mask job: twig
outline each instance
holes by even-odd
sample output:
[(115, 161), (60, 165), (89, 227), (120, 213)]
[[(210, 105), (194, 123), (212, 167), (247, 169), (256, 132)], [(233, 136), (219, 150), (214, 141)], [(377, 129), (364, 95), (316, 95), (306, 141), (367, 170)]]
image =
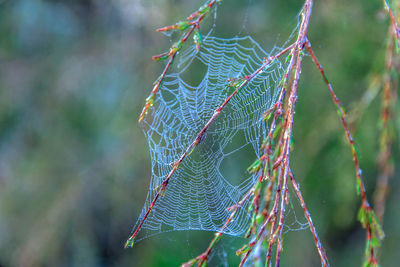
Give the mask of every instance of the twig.
[(289, 176), (291, 180), (294, 189), (300, 202), (309, 225), (309, 227), (313, 235), (315, 244), (316, 247), (320, 256), (321, 260), (323, 266), (329, 266), (328, 257), (327, 259), (326, 253), (319, 238), (314, 225), (310, 214), (308, 210), (301, 192), (299, 187), (292, 172), (292, 170), (290, 170)]
[(398, 52), (400, 48), (400, 30), (396, 19), (389, 5), (386, 0), (383, 0), (383, 3), (385, 8), (389, 15), (391, 22), (392, 26), (392, 30), (394, 35), (395, 36), (397, 41), (396, 44), (396, 48)]
[(188, 27), (189, 29), (183, 36), (179, 41), (173, 44), (168, 52), (159, 55), (153, 56), (153, 60), (160, 61), (168, 58), (168, 62), (165, 67), (162, 73), (156, 81), (150, 95), (146, 98), (146, 102), (139, 117), (139, 123), (143, 120), (149, 108), (153, 105), (155, 97), (167, 72), (172, 64), (173, 61), (178, 52), (181, 50), (182, 46), (194, 31), (198, 34), (196, 45), (196, 48), (199, 49), (201, 36), (199, 32), (199, 26), (202, 21), (206, 15), (210, 12), (211, 8), (218, 2), (223, 0), (210, 0), (207, 4), (203, 6), (197, 11), (193, 13), (188, 17), (187, 16), (187, 21), (182, 21), (170, 26), (165, 27), (157, 29), (159, 32), (175, 30), (180, 30), (185, 31)]
[[(268, 224), (271, 223), (269, 242), (266, 263), (269, 266), (271, 258), (272, 245), (276, 243), (277, 247), (275, 262), (275, 266), (279, 266), (280, 260), (280, 256), (282, 249), (282, 240), (283, 220), (285, 212), (286, 203), (288, 196), (287, 179), (290, 168), (289, 159), (294, 116), (295, 104), (297, 100), (297, 89), (301, 71), (301, 67), (304, 45), (306, 41), (307, 31), (312, 8), (313, 1), (306, 1), (302, 13), (302, 20), (296, 44), (291, 50), (291, 63), (288, 68), (286, 78), (292, 76), (290, 93), (287, 99), (286, 111), (283, 126), (277, 147), (278, 151), (281, 151), (276, 164), (273, 169), (278, 168), (274, 173), (278, 173), (277, 185), (275, 193), (275, 198), (273, 206), (271, 210), (265, 218), (263, 224), (260, 228), (255, 239), (239, 251), (239, 253), (245, 253), (241, 261), (239, 266), (243, 266), (247, 260), (253, 249), (264, 236), (264, 232)], [(326, 255), (320, 248), (320, 242), (316, 244), (321, 256), (321, 260), (324, 266), (328, 266)], [(272, 182), (267, 189), (268, 200), (265, 208), (268, 209), (272, 187)], [(268, 144), (267, 151), (271, 150), (270, 144)], [(280, 212), (279, 221), (277, 221), (278, 212)], [(289, 83), (289, 79), (285, 79), (285, 83)], [(317, 235), (315, 239), (319, 240)], [(266, 142), (270, 143), (271, 139)], [(292, 70), (295, 73), (291, 74)]]
[(291, 143), (293, 125), (295, 109), (295, 105), (297, 101), (297, 97), (298, 83), (300, 78), (302, 61), (302, 54), (306, 40), (309, 22), (312, 10), (313, 0), (306, 0), (302, 12), (302, 22), (300, 27), (295, 49), (295, 55), (296, 63), (294, 71), (295, 71), (290, 94), (288, 100), (288, 104), (283, 143), (284, 150), (282, 155), (283, 161), (283, 187), (281, 199), (281, 204), (279, 220), (277, 231), (279, 232), (276, 255), (275, 262), (275, 266), (278, 267), (280, 262), (280, 256), (282, 249), (282, 243), (283, 219), (285, 212), (285, 202), (287, 191), (287, 178), (289, 173), (290, 151), (290, 141)]
[(374, 205), (377, 217), (382, 224), (385, 210), (386, 199), (389, 189), (388, 183), (390, 178), (394, 175), (394, 168), (392, 160), (392, 153), (391, 149), (395, 138), (395, 135), (391, 127), (390, 123), (394, 123), (395, 116), (393, 108), (395, 105), (397, 98), (397, 84), (396, 79), (392, 76), (392, 72), (395, 67), (394, 64), (395, 57), (394, 52), (394, 44), (396, 37), (394, 34), (393, 23), (392, 23), (389, 28), (387, 49), (386, 47), (385, 72), (383, 75), (383, 89), (381, 115), (381, 128), (379, 140), (380, 140), (380, 147), (378, 155), (378, 163), (379, 173), (376, 186), (376, 190), (374, 194)]
[[(278, 212), (279, 204), (279, 200), (282, 184), (282, 179), (278, 179), (277, 187), (275, 193), (275, 198), (273, 206), (271, 210), (264, 218), (264, 222), (260, 228), (254, 240), (244, 247), (236, 252), (236, 254), (244, 254), (239, 265), (239, 267), (243, 266), (247, 260), (251, 253), (253, 249), (262, 238), (264, 236), (264, 232), (268, 224), (272, 221), (273, 229), (276, 222), (276, 216)], [(272, 135), (275, 130), (275, 123), (278, 117), (281, 116), (281, 111), (283, 107), (283, 98), (286, 94), (286, 90), (287, 82), (289, 78), (291, 71), (294, 65), (294, 59), (293, 55), (296, 47), (297, 47), (297, 43), (294, 43), (289, 56), (290, 57), (290, 61), (286, 70), (283, 81), (282, 86), (281, 96), (279, 99), (278, 105), (276, 109), (273, 122), (269, 133), (267, 137), (267, 154), (270, 147), (271, 147)], [(277, 146), (281, 146), (280, 142)], [(282, 137), (282, 130), (281, 135), (280, 140)]]
[(335, 93), (331, 84), (328, 80), (326, 75), (323, 69), (311, 47), (310, 43), (307, 39), (306, 46), (308, 51), (313, 61), (319, 70), (335, 104), (346, 134), (347, 140), (350, 145), (354, 164), (355, 165), (357, 185), (357, 190), (358, 194), (361, 194), (361, 200), (362, 202), (358, 217), (364, 228), (366, 228), (367, 235), (366, 252), (366, 263), (373, 267), (378, 265), (376, 257), (376, 247), (379, 246), (380, 241), (383, 237), (383, 233), (371, 207), (367, 199), (364, 183), (362, 177), (362, 171), (360, 167), (355, 144), (347, 123), (344, 110), (338, 98)]

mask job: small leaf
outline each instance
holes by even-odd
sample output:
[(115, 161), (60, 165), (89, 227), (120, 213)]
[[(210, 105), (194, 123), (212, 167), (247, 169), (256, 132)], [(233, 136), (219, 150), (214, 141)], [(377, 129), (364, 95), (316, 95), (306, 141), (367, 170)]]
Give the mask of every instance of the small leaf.
[(167, 59), (169, 57), (169, 53), (164, 53), (162, 54), (156, 55), (151, 58), (156, 61), (161, 61)]
[(250, 173), (255, 173), (259, 171), (262, 165), (262, 161), (259, 159), (258, 159), (252, 163), (253, 164), (249, 166), (247, 170)]
[(174, 43), (170, 49), (169, 55), (175, 54), (177, 52), (182, 48), (183, 42), (182, 40), (177, 41), (179, 42)]
[(134, 246), (135, 238), (135, 237), (132, 238), (131, 236), (126, 242), (124, 247), (127, 248), (132, 248)]
[(278, 85), (280, 87), (284, 87), (285, 83), (286, 85), (287, 78), (286, 80), (286, 75), (283, 75), (281, 80), (280, 81)]
[(355, 151), (358, 158), (361, 158), (361, 155), (356, 145), (354, 144), (353, 143), (353, 147)]
[(361, 207), (358, 213), (357, 217), (360, 222), (364, 228), (366, 226), (367, 218), (366, 212), (364, 207)]
[(248, 252), (250, 248), (251, 247), (247, 244), (246, 243), (243, 247), (236, 251), (236, 255), (238, 256)]
[(275, 129), (273, 135), (274, 140), (280, 132), (281, 128), (282, 125), (280, 124), (278, 124)]
[(162, 75), (161, 75), (153, 82), (153, 86), (156, 86), (162, 78)]
[(290, 140), (290, 151), (293, 151), (294, 149), (295, 143), (293, 135), (292, 138)]
[(197, 51), (201, 50), (200, 49), (200, 47), (202, 43), (202, 36), (199, 30), (197, 29), (195, 29), (194, 33), (193, 38), (196, 48)]
[(204, 5), (204, 6), (200, 8), (199, 13), (199, 15), (202, 15), (209, 12), (210, 11), (210, 7), (209, 9), (208, 5)]
[(379, 239), (374, 235), (373, 235), (371, 239), (371, 246), (375, 248), (380, 247), (381, 243)]
[(176, 28), (180, 30), (184, 30), (188, 28), (190, 25), (191, 24), (187, 21), (180, 21), (176, 23)]
[(286, 57), (285, 62), (285, 64), (287, 64), (291, 58), (293, 56), (290, 54)]
[(228, 79), (229, 85), (230, 86), (236, 89), (240, 88), (245, 82), (246, 80), (242, 78), (230, 78), (232, 79)]
[(257, 214), (256, 219), (256, 221), (258, 225), (262, 223), (264, 218), (265, 217), (261, 214)]
[(153, 94), (151, 95), (150, 96), (146, 98), (146, 103), (148, 106), (152, 106), (154, 101), (154, 95)]
[(356, 187), (357, 195), (360, 195), (361, 191), (361, 187), (360, 182), (361, 181), (357, 180)]

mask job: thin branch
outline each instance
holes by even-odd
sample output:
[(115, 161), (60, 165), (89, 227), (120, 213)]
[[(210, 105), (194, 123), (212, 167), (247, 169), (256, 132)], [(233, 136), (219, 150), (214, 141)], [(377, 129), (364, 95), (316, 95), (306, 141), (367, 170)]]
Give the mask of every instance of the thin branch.
[(326, 253), (319, 238), (311, 217), (311, 216), (306, 205), (303, 197), (299, 187), (292, 172), (292, 170), (290, 170), (289, 176), (291, 180), (294, 189), (300, 202), (309, 225), (309, 227), (313, 235), (315, 244), (316, 247), (320, 256), (322, 265), (325, 267), (325, 266), (329, 266), (328, 257), (327, 259)]
[(346, 134), (347, 139), (351, 147), (354, 165), (355, 165), (357, 182), (357, 189), (361, 194), (362, 202), (368, 204), (366, 195), (365, 188), (362, 177), (362, 171), (360, 167), (356, 149), (353, 138), (349, 130), (346, 118), (345, 116), (345, 112), (338, 98), (335, 93), (331, 84), (328, 80), (324, 70), (323, 69), (312, 49), (309, 41), (307, 39), (306, 46), (308, 51), (313, 61), (317, 67), (321, 74), (325, 83), (328, 88), (335, 105), (336, 105), (337, 109), (339, 115)]
[(397, 41), (396, 43), (396, 47), (397, 51), (399, 50), (400, 46), (400, 30), (396, 19), (389, 5), (386, 0), (383, 0), (383, 2), (385, 9), (388, 13), (391, 21), (392, 26), (392, 30), (394, 35), (395, 36)]
[[(278, 212), (280, 191), (281, 191), (282, 183), (281, 185), (282, 180), (278, 178), (278, 182), (275, 194), (275, 198), (273, 206), (270, 213), (267, 214), (267, 216), (264, 216), (264, 222), (256, 236), (255, 239), (246, 246), (238, 251), (237, 254), (245, 253), (239, 265), (239, 267), (243, 266), (247, 260), (251, 253), (253, 249), (262, 238), (264, 236), (264, 232), (268, 224), (272, 221), (274, 226), (276, 222), (276, 216)], [(284, 96), (286, 95), (286, 88), (289, 77), (294, 65), (294, 59), (293, 55), (296, 47), (297, 47), (297, 43), (294, 43), (289, 56), (290, 60), (283, 79), (281, 95), (277, 103), (278, 105), (276, 109), (273, 122), (269, 133), (267, 137), (267, 141), (266, 145), (267, 149), (267, 154), (271, 147), (272, 135), (275, 130), (275, 123), (278, 117), (281, 116), (282, 112)], [(281, 147), (281, 144), (276, 145)], [(282, 137), (282, 130), (281, 135), (280, 140)]]
[[(146, 98), (146, 102), (139, 117), (139, 123), (143, 120), (148, 110), (153, 104), (157, 93), (165, 76), (178, 52), (180, 51), (182, 46), (191, 35), (194, 31), (199, 35), (199, 26), (204, 18), (210, 11), (216, 3), (223, 0), (210, 0), (207, 4), (203, 6), (197, 11), (193, 13), (188, 17), (187, 16), (187, 21), (182, 21), (170, 26), (165, 27), (157, 29), (159, 32), (175, 30), (184, 30), (189, 29), (183, 36), (180, 40), (171, 46), (170, 51), (159, 55), (153, 56), (153, 60), (160, 61), (168, 58), (168, 62), (165, 67), (162, 73), (156, 81), (150, 95)], [(201, 40), (199, 40), (200, 36), (199, 36), (196, 44), (196, 48), (199, 49), (200, 44)]]
[(395, 136), (394, 130), (391, 124), (393, 124), (395, 119), (395, 113), (393, 109), (395, 107), (397, 99), (397, 80), (393, 77), (392, 72), (395, 68), (394, 61), (399, 58), (394, 56), (394, 49), (396, 36), (394, 35), (393, 24), (391, 24), (389, 28), (388, 39), (388, 43), (386, 48), (385, 71), (383, 75), (381, 118), (380, 141), (380, 146), (378, 156), (378, 163), (379, 173), (376, 186), (376, 190), (374, 194), (374, 205), (377, 217), (382, 224), (385, 210), (386, 199), (389, 189), (388, 183), (390, 178), (394, 175), (394, 168), (392, 160), (392, 151), (391, 151)]
[(358, 216), (361, 223), (366, 230), (367, 239), (366, 250), (366, 263), (372, 266), (379, 266), (376, 257), (376, 247), (379, 246), (379, 242), (383, 237), (383, 233), (371, 207), (367, 199), (364, 183), (362, 177), (362, 171), (359, 162), (356, 149), (353, 138), (349, 130), (344, 110), (338, 98), (335, 93), (331, 84), (328, 80), (324, 70), (323, 69), (311, 47), (310, 43), (307, 39), (306, 46), (308, 51), (313, 61), (322, 75), (323, 79), (329, 90), (332, 98), (335, 104), (346, 134), (347, 140), (351, 148), (351, 150), (356, 172), (357, 187), (357, 191), (361, 196), (362, 204)]
[(290, 146), (292, 135), (293, 123), (294, 121), (295, 105), (297, 101), (297, 94), (299, 79), (300, 79), (302, 60), (302, 54), (307, 36), (309, 21), (312, 11), (313, 0), (307, 0), (304, 5), (302, 13), (302, 19), (296, 44), (296, 47), (292, 49), (295, 53), (296, 62), (291, 90), (288, 100), (288, 105), (286, 118), (286, 122), (283, 139), (283, 147), (284, 149), (282, 154), (283, 164), (282, 163), (283, 172), (279, 172), (283, 175), (283, 187), (281, 199), (279, 220), (278, 225), (278, 239), (276, 256), (275, 261), (275, 266), (278, 267), (280, 262), (280, 256), (282, 249), (283, 218), (285, 213), (285, 202), (287, 191), (287, 179), (290, 167)]

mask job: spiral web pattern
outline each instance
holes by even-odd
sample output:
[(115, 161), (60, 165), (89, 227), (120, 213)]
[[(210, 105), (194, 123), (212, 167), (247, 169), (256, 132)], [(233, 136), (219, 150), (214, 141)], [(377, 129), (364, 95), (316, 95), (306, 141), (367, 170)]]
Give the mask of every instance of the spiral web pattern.
[[(240, 201), (257, 180), (257, 176), (242, 172), (232, 176), (228, 167), (236, 164), (229, 161), (242, 151), (249, 151), (248, 157), (253, 160), (261, 155), (260, 145), (267, 132), (262, 114), (274, 104), (279, 93), (278, 86), (284, 70), (283, 63), (275, 60), (245, 86), (234, 96), (215, 121), (211, 125), (203, 139), (183, 161), (170, 180), (163, 197), (159, 198), (142, 227), (142, 238), (165, 231), (182, 230), (196, 230), (219, 231), (230, 214), (226, 209)], [(174, 72), (166, 76), (158, 93), (153, 107), (142, 124), (144, 133), (148, 141), (152, 164), (152, 172), (149, 190), (146, 201), (136, 226), (140, 222), (163, 181), (171, 170), (173, 165), (193, 141), (215, 111), (234, 90), (229, 84), (228, 79), (243, 77), (252, 73), (262, 65), (264, 58), (270, 56), (250, 37), (238, 37), (230, 39), (223, 39), (207, 36), (203, 41), (199, 52), (191, 45), (178, 56)], [(225, 235), (241, 235), (246, 231), (250, 222), (250, 216), (247, 212), (248, 202), (245, 202), (244, 206), (238, 210), (233, 220), (224, 231)], [(198, 85), (192, 85), (187, 76), (192, 72), (199, 74), (202, 78)], [(202, 67), (204, 74), (200, 72), (198, 66)]]

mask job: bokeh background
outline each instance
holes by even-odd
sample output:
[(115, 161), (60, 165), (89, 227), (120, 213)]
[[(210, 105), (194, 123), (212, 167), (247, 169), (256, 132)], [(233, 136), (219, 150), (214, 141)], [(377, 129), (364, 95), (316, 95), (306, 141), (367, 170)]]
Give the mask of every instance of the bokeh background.
[[(163, 63), (153, 62), (150, 56), (168, 50), (171, 39), (156, 32), (156, 28), (176, 22), (198, 8), (203, 1), (143, 0), (0, 0), (0, 266), (176, 266), (203, 251), (214, 234), (207, 232), (182, 232), (163, 234), (140, 241), (134, 249), (124, 250), (123, 245), (144, 203), (151, 171), (146, 141), (137, 122), (144, 100), (163, 67)], [(295, 149), (291, 160), (316, 226), (333, 266), (360, 266), (364, 249), (365, 233), (355, 218), (360, 202), (355, 189), (354, 168), (341, 125), (328, 92), (310, 58), (305, 59), (295, 120)], [(351, 126), (360, 153), (368, 194), (372, 198), (377, 175), (378, 127), (381, 95), (378, 89), (367, 91), (375, 77), (383, 72), (388, 23), (380, 0), (328, 0), (316, 1), (311, 19), (309, 38), (340, 98), (350, 114)], [(267, 50), (284, 43), (295, 25), (302, 1), (286, 0), (224, 0), (218, 9), (214, 36), (225, 37), (249, 34)], [(391, 186), (384, 223), (386, 235), (380, 255), (382, 266), (395, 266), (400, 260), (400, 212), (399, 171), (397, 166), (395, 176), (390, 182)], [(286, 235), (282, 266), (320, 266), (309, 230), (290, 232)], [(233, 253), (245, 241), (240, 238), (228, 238), (213, 256), (212, 266), (221, 264), (233, 266), (240, 261)], [(212, 15), (202, 30), (206, 33), (213, 22)], [(394, 150), (396, 160), (399, 156), (398, 141)]]

